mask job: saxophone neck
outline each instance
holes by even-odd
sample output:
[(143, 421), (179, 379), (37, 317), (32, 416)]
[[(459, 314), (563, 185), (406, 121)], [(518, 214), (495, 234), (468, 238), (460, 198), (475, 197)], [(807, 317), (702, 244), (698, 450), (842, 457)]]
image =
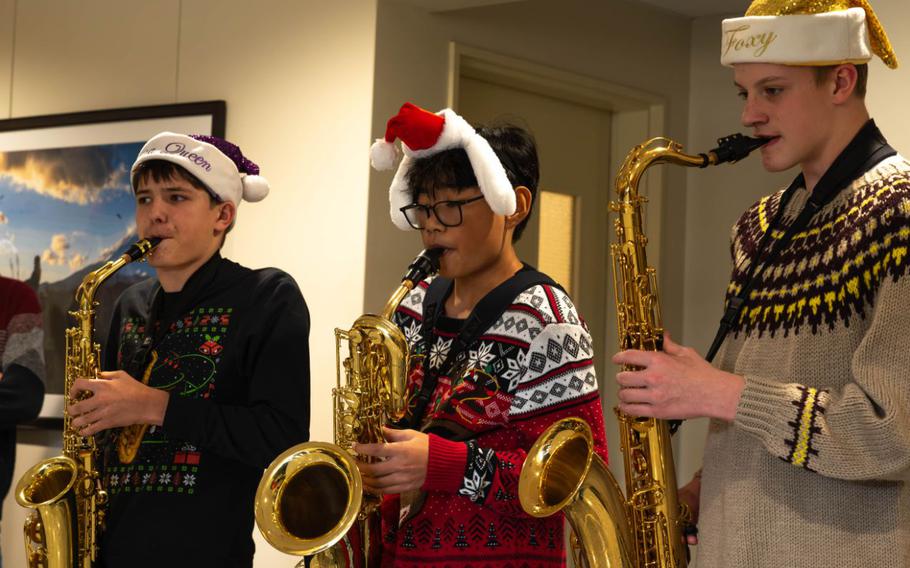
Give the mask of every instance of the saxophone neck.
[(710, 164), (710, 158), (704, 154), (694, 155), (685, 154), (681, 151), (682, 147), (679, 143), (664, 137), (658, 137), (649, 140), (633, 148), (628, 154), (616, 179), (616, 192), (622, 202), (632, 202), (638, 199), (638, 189), (641, 178), (647, 169), (655, 165), (663, 163), (671, 163), (691, 167), (704, 167)]
[(626, 202), (635, 200), (638, 196), (638, 187), (641, 177), (649, 167), (662, 163), (667, 163), (689, 167), (703, 168), (724, 163), (734, 163), (746, 157), (753, 151), (768, 142), (770, 138), (753, 138), (738, 133), (718, 139), (718, 146), (706, 153), (687, 154), (682, 151), (682, 145), (676, 141), (663, 137), (654, 138), (634, 148), (627, 156), (616, 181), (616, 190), (621, 200)]
[(76, 295), (77, 305), (81, 311), (88, 311), (92, 309), (94, 305), (94, 299), (97, 291), (101, 284), (128, 262), (124, 258), (125, 255), (115, 260), (108, 262), (99, 268), (91, 272), (85, 277), (77, 290)]
[(160, 238), (142, 239), (131, 246), (118, 258), (108, 262), (86, 275), (77, 290), (76, 295), (76, 303), (81, 313), (91, 313), (94, 306), (94, 300), (97, 290), (103, 282), (126, 265), (132, 262), (143, 260), (161, 242)]
[(442, 248), (424, 249), (411, 263), (406, 274), (403, 278), (401, 284), (395, 291), (389, 299), (381, 314), (383, 318), (390, 319), (401, 302), (408, 293), (421, 281), (431, 275), (435, 274), (439, 269), (439, 263), (443, 252)]
[(395, 291), (388, 300), (381, 314), (382, 318), (390, 320), (400, 304), (410, 291), (414, 289), (415, 283), (409, 280), (405, 280), (401, 284)]

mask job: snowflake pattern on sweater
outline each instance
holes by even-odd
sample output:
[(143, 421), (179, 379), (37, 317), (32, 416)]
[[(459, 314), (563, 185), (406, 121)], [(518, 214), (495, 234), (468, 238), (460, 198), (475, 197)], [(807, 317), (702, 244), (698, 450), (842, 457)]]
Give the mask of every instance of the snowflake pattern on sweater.
[[(568, 296), (560, 288), (535, 284), (519, 294), (497, 320), (459, 355), (447, 376), (440, 376), (424, 421), (424, 429), (430, 432), (430, 456), (422, 504), (402, 504), (397, 496), (388, 496), (383, 503), (383, 566), (473, 566), (478, 567), (563, 566), (564, 560), (562, 515), (537, 520), (523, 513), (517, 495), (518, 478), (529, 447), (548, 426), (563, 417), (578, 416), (592, 424), (597, 451), (606, 459), (603, 419), (594, 367), (591, 336)], [(412, 357), (408, 385), (410, 404), (422, 385), (425, 364), (437, 369), (450, 351), (462, 321), (440, 316), (428, 354), (421, 329), (423, 302), (430, 281), (423, 281), (401, 304), (394, 318), (409, 341)], [(399, 518), (401, 505), (407, 509)]]

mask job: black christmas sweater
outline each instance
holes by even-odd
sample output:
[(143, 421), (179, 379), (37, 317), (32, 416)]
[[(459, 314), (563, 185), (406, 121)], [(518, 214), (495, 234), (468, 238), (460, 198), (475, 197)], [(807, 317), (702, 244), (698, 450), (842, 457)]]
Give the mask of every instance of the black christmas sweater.
[(139, 381), (148, 371), (149, 385), (169, 392), (170, 396), (162, 427), (149, 426), (133, 463), (120, 463), (117, 451), (117, 431), (110, 432), (104, 445), (103, 483), (110, 497), (102, 548), (102, 564), (108, 568), (133, 567), (248, 567), (252, 565), (255, 491), (264, 469), (282, 450), (308, 439), (309, 415), (309, 312), (298, 288), (291, 276), (274, 268), (251, 270), (216, 255), (192, 275), (180, 293), (164, 293), (156, 280), (141, 282), (124, 291), (115, 308), (105, 356), (105, 370), (123, 369)]

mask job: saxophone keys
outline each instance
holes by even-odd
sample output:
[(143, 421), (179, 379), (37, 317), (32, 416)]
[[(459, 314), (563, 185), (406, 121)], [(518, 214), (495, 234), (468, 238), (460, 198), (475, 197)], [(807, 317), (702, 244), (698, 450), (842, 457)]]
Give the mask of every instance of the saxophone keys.
[(340, 420), (342, 431), (346, 439), (356, 439), (362, 428), (361, 421), (356, 418), (352, 415), (346, 414)]
[(44, 537), (43, 526), (41, 522), (39, 514), (36, 512), (32, 512), (27, 518), (24, 525), (24, 531), (26, 538), (37, 544), (43, 544)]

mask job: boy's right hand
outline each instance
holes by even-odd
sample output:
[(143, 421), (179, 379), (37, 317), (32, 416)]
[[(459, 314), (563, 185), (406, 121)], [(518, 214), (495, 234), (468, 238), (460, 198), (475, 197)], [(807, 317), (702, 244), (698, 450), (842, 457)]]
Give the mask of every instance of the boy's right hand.
[[(83, 436), (93, 435), (103, 430), (137, 424), (162, 425), (169, 400), (169, 392), (148, 386), (135, 379), (123, 370), (109, 372), (99, 372), (98, 378), (76, 378), (71, 387), (71, 400), (67, 402), (67, 410), (72, 417), (71, 425)], [(89, 397), (80, 400), (80, 393), (92, 393)]]
[(401, 430), (384, 427), (383, 432), (386, 442), (365, 444), (355, 443), (353, 449), (358, 455), (378, 458), (379, 462), (367, 463), (359, 460), (357, 464), (362, 476), (362, 481), (365, 491), (375, 494), (399, 494), (414, 490), (419, 490), (425, 482), (427, 472), (429, 436), (425, 433), (409, 429)]

